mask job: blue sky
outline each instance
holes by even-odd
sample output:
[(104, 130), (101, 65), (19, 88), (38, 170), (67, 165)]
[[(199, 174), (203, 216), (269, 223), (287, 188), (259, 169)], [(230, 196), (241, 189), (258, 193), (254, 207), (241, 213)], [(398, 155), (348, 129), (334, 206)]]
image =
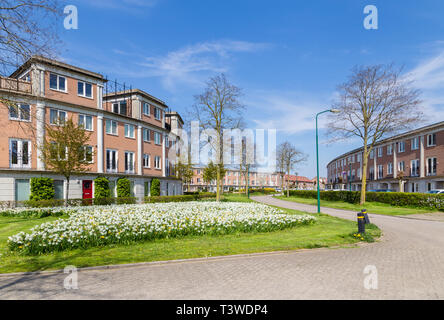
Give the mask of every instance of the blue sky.
[[(283, 1), (239, 0), (235, 1), (191, 0), (73, 0), (68, 3), (78, 6), (79, 30), (62, 30), (61, 36), (65, 46), (60, 55), (67, 62), (95, 71), (144, 90), (166, 102), (173, 109), (185, 115), (193, 102), (193, 96), (201, 92), (207, 78), (223, 71), (232, 82), (244, 90), (245, 117), (250, 128), (278, 128), (278, 143), (287, 140), (309, 155), (309, 161), (296, 169), (297, 174), (312, 177), (316, 176), (314, 115), (330, 106), (334, 98), (337, 85), (345, 81), (352, 66), (395, 62), (413, 77), (416, 86), (422, 90), (423, 108), (429, 122), (444, 120), (444, 21), (442, 17), (444, 2), (439, 0), (385, 0), (381, 1), (341, 0)], [(359, 145), (359, 141), (349, 141), (327, 145), (323, 128), (325, 122), (321, 120), (321, 175), (326, 176), (325, 166), (332, 158)], [(365, 5), (377, 5), (379, 17), (379, 30), (366, 30), (363, 26)]]

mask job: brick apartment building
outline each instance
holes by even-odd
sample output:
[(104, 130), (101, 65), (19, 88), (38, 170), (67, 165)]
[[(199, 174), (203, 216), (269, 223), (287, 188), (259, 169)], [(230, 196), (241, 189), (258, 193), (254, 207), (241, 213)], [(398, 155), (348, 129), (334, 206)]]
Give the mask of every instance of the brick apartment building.
[[(419, 192), (423, 193), (435, 189), (444, 189), (444, 121), (443, 121), (385, 139), (377, 144), (369, 156), (367, 178), (367, 190), (387, 189), (404, 192)], [(350, 184), (353, 191), (361, 190), (362, 170), (362, 160), (363, 148), (353, 150), (334, 159), (327, 165), (328, 175), (328, 189), (349, 189)], [(403, 183), (400, 191), (399, 184), (400, 179)]]
[(172, 170), (168, 156), (170, 148), (175, 148), (177, 138), (170, 134), (171, 129), (183, 126), (183, 121), (177, 113), (171, 112), (164, 102), (139, 89), (119, 89), (118, 83), (109, 83), (102, 75), (61, 62), (35, 55), (19, 68), (8, 78), (0, 78), (0, 97), (17, 102), (18, 108), (9, 108), (5, 105), (0, 106), (0, 201), (28, 200), (30, 191), (30, 177), (49, 177), (55, 179), (56, 198), (63, 198), (66, 185), (64, 178), (47, 170), (40, 156), (38, 145), (44, 141), (46, 126), (59, 125), (58, 120), (70, 118), (76, 123), (83, 124), (86, 130), (91, 131), (90, 143), (86, 147), (94, 152), (88, 172), (73, 178), (70, 183), (69, 199), (91, 198), (94, 193), (94, 179), (99, 176), (109, 177), (114, 197), (117, 178), (128, 177), (132, 185), (132, 193), (136, 198), (148, 195), (151, 178), (158, 178), (161, 182), (161, 193), (165, 195), (182, 194), (182, 183), (172, 176)]

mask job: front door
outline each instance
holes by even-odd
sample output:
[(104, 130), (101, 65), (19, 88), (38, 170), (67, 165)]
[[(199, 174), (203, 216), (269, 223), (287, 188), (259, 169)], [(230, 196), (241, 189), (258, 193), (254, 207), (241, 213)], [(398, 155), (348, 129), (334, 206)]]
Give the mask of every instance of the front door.
[(93, 195), (92, 190), (92, 181), (90, 180), (84, 180), (83, 183), (83, 199), (92, 199)]

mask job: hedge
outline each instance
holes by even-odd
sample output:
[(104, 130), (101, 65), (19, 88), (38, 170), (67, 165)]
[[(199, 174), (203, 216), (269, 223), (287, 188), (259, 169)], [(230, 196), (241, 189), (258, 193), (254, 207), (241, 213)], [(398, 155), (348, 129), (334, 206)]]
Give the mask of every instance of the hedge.
[[(366, 192), (366, 200), (370, 202), (378, 202), (393, 205), (391, 206), (409, 207), (429, 209), (444, 211), (444, 195), (440, 194), (436, 195), (432, 194), (412, 193), (386, 192)], [(321, 191), (320, 194), (322, 200), (331, 201), (341, 201), (354, 204), (358, 204), (360, 201), (361, 192), (357, 191)], [(310, 198), (317, 199), (317, 191), (292, 190), (290, 192), (290, 196), (296, 196), (304, 198)]]
[(156, 196), (160, 196), (160, 181), (158, 179), (154, 178), (151, 182), (151, 187), (150, 192), (151, 196), (156, 197)]
[(94, 198), (97, 199), (102, 199), (111, 198), (111, 191), (109, 185), (109, 181), (107, 178), (103, 177), (99, 177), (94, 180)]
[(177, 202), (183, 202), (196, 201), (206, 199), (215, 198), (216, 194), (211, 193), (209, 194), (201, 194), (187, 195), (165, 196), (157, 196), (145, 197), (144, 202), (147, 203), (156, 203)]
[(31, 189), (30, 200), (34, 201), (47, 200), (53, 199), (55, 195), (54, 180), (50, 178), (40, 177), (36, 177), (38, 178), (31, 178)]

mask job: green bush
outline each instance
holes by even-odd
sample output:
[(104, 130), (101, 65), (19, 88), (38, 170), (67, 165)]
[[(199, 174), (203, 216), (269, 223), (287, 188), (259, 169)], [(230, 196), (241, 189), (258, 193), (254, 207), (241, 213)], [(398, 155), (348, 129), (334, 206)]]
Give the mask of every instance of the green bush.
[(160, 196), (160, 181), (158, 179), (154, 178), (151, 182), (151, 196), (154, 197)]
[(109, 181), (107, 178), (103, 177), (99, 177), (94, 180), (94, 196), (95, 200), (110, 198), (111, 198), (111, 191), (109, 185)]
[(117, 197), (120, 198), (127, 198), (131, 197), (131, 183), (129, 179), (125, 178), (121, 178), (117, 180)]
[(50, 178), (38, 177), (40, 178), (31, 178), (31, 189), (30, 200), (35, 201), (45, 200), (49, 200), (53, 199), (55, 195), (54, 180)]
[(210, 194), (197, 194), (187, 195), (165, 196), (157, 196), (145, 197), (144, 202), (147, 203), (156, 203), (177, 202), (183, 202), (196, 201), (206, 199), (214, 198), (217, 196), (216, 195), (212, 193)]
[[(438, 194), (439, 195), (416, 193), (383, 192), (366, 192), (366, 200), (370, 202), (378, 202), (393, 205), (391, 206), (409, 207), (420, 208), (444, 211), (444, 195)], [(358, 204), (360, 201), (361, 192), (357, 191), (321, 191), (320, 194), (322, 200), (331, 201), (341, 201), (354, 204)], [(305, 198), (310, 198), (317, 199), (317, 191), (298, 191), (294, 190), (290, 192), (290, 196), (295, 196)]]

